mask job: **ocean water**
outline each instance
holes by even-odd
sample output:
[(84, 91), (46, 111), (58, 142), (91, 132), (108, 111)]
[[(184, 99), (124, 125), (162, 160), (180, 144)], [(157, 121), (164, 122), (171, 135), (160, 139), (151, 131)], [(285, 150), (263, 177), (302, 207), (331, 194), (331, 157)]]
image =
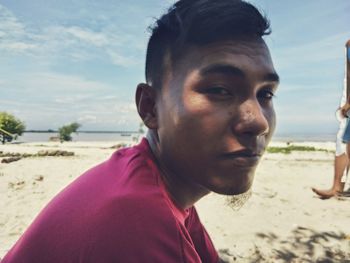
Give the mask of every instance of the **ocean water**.
[[(111, 133), (112, 132), (104, 133), (103, 132), (93, 133), (80, 132), (77, 134), (72, 134), (73, 141), (121, 141), (131, 142), (134, 136), (137, 136), (137, 133), (123, 133), (119, 132)], [(272, 139), (272, 141), (291, 142), (301, 142), (305, 141), (322, 142), (333, 142), (336, 138), (336, 134), (325, 133), (321, 134), (303, 134), (275, 134)], [(26, 132), (16, 140), (19, 142), (44, 142), (49, 141), (50, 137), (58, 136), (58, 133), (52, 133), (42, 132), (38, 133), (32, 132)]]
[(312, 133), (314, 134), (308, 133), (303, 134), (301, 133), (294, 134), (296, 133), (292, 134), (275, 134), (272, 139), (272, 141), (287, 142), (335, 142), (336, 140), (336, 133)]
[[(73, 141), (112, 141), (110, 142), (117, 141), (122, 141), (131, 142), (133, 138), (133, 137), (137, 135), (136, 133), (126, 133), (128, 132), (122, 133), (110, 133), (112, 132), (104, 133), (103, 132), (93, 133), (80, 132), (76, 134), (72, 134)], [(25, 132), (16, 140), (19, 142), (45, 142), (49, 141), (51, 137), (57, 137), (58, 135), (57, 133), (39, 132)]]

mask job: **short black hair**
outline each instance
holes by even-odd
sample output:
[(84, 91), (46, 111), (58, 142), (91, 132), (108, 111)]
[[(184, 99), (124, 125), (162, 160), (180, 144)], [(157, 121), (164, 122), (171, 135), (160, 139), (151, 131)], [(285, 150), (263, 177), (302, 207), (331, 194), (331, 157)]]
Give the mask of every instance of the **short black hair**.
[(269, 21), (251, 4), (241, 0), (180, 0), (170, 7), (168, 11), (157, 20), (151, 30), (151, 35), (148, 44), (146, 59), (146, 81), (154, 87), (160, 89), (162, 85), (163, 75), (165, 67), (165, 58), (168, 54), (172, 64), (180, 57), (186, 45), (195, 45), (200, 46), (223, 40), (235, 39), (239, 39), (247, 37), (260, 38), (271, 33)]

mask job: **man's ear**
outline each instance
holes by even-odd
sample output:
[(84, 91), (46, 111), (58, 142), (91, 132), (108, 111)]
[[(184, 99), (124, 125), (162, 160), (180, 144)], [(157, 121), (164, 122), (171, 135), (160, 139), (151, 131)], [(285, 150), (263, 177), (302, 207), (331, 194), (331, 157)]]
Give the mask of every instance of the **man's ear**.
[(158, 127), (158, 123), (156, 107), (156, 102), (157, 92), (154, 88), (147, 84), (143, 83), (142, 83), (137, 86), (137, 87), (135, 99), (136, 99), (136, 104), (138, 112), (145, 125), (150, 129), (157, 129)]

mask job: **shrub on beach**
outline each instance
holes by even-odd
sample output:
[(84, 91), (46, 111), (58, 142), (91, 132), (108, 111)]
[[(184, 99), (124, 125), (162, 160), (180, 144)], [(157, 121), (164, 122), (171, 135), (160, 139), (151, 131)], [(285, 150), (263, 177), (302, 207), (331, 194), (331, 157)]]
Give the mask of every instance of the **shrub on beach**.
[(59, 133), (59, 137), (61, 142), (66, 141), (71, 141), (72, 139), (71, 135), (73, 132), (77, 132), (77, 130), (82, 126), (79, 123), (75, 122), (72, 123), (67, 125), (62, 126), (58, 131)]
[(307, 146), (293, 145), (289, 145), (285, 147), (268, 147), (267, 150), (268, 153), (278, 153), (289, 154), (293, 151), (305, 151), (309, 152), (313, 151), (328, 152), (333, 152), (326, 149), (322, 149), (316, 148), (312, 146)]
[(24, 132), (25, 128), (25, 123), (20, 120), (13, 115), (6, 112), (0, 112), (0, 128), (10, 133), (20, 135)]

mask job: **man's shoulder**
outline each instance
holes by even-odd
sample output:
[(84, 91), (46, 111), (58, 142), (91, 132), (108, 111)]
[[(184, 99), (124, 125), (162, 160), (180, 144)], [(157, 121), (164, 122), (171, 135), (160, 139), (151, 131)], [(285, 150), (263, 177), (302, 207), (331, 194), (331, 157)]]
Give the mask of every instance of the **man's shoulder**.
[[(180, 232), (178, 224), (167, 202), (159, 184), (159, 177), (144, 157), (140, 156), (138, 152), (131, 154), (129, 149), (125, 149), (114, 154), (111, 159), (89, 171), (62, 192), (45, 208), (17, 245), (23, 250), (27, 248), (27, 257), (44, 258), (40, 251), (44, 249), (50, 258), (56, 257), (59, 251), (74, 255), (79, 252), (87, 258), (91, 258), (90, 262), (104, 258), (125, 259), (136, 253), (135, 258), (140, 259), (150, 257), (171, 258), (180, 259), (174, 262), (181, 262), (181, 255)], [(125, 158), (129, 160), (121, 166), (114, 164)], [(161, 252), (161, 246), (168, 251)], [(93, 248), (94, 252), (90, 254), (90, 248)], [(122, 170), (115, 170), (118, 166)], [(167, 262), (163, 259), (158, 262)]]
[(78, 222), (90, 230), (97, 237), (103, 238), (113, 233), (116, 236), (144, 236), (170, 232), (177, 231), (177, 222), (168, 203), (161, 185), (159, 172), (145, 150), (140, 145), (135, 147), (120, 150), (114, 153), (110, 159), (89, 171), (65, 190), (49, 206), (49, 210), (47, 213), (48, 221), (55, 217), (55, 221), (66, 222), (65, 229), (81, 235), (80, 228), (68, 223), (69, 222)]
[(109, 159), (93, 167), (83, 174), (83, 176), (98, 176), (102, 177), (103, 175), (112, 176), (116, 179), (121, 178), (121, 176), (129, 173), (136, 172), (149, 172), (149, 168), (153, 167), (153, 159), (146, 138), (140, 144), (130, 147), (123, 148), (118, 150), (113, 153)]
[[(138, 217), (137, 215), (150, 216), (154, 216), (168, 213), (169, 208), (165, 204), (164, 196), (161, 189), (159, 179), (159, 172), (146, 153), (138, 146), (130, 148), (122, 149), (113, 154), (110, 159), (87, 171), (55, 198), (53, 202), (53, 210), (59, 209), (62, 203), (69, 207), (72, 212), (76, 211), (73, 216), (79, 215), (82, 212), (95, 215), (96, 219), (107, 220), (116, 217), (119, 221), (126, 217), (129, 222)], [(89, 216), (83, 221), (90, 221)]]
[[(116, 194), (123, 193), (130, 188), (133, 184), (137, 185), (140, 180), (145, 186), (155, 180), (154, 179), (155, 170), (149, 153), (144, 145), (145, 143), (139, 145), (121, 149), (113, 153), (111, 157), (107, 160), (89, 169), (80, 176), (60, 193), (60, 195), (73, 195), (77, 192), (80, 194), (86, 192), (87, 197), (97, 193), (101, 197), (107, 192), (111, 191)], [(142, 178), (147, 178), (148, 180), (142, 182)]]

